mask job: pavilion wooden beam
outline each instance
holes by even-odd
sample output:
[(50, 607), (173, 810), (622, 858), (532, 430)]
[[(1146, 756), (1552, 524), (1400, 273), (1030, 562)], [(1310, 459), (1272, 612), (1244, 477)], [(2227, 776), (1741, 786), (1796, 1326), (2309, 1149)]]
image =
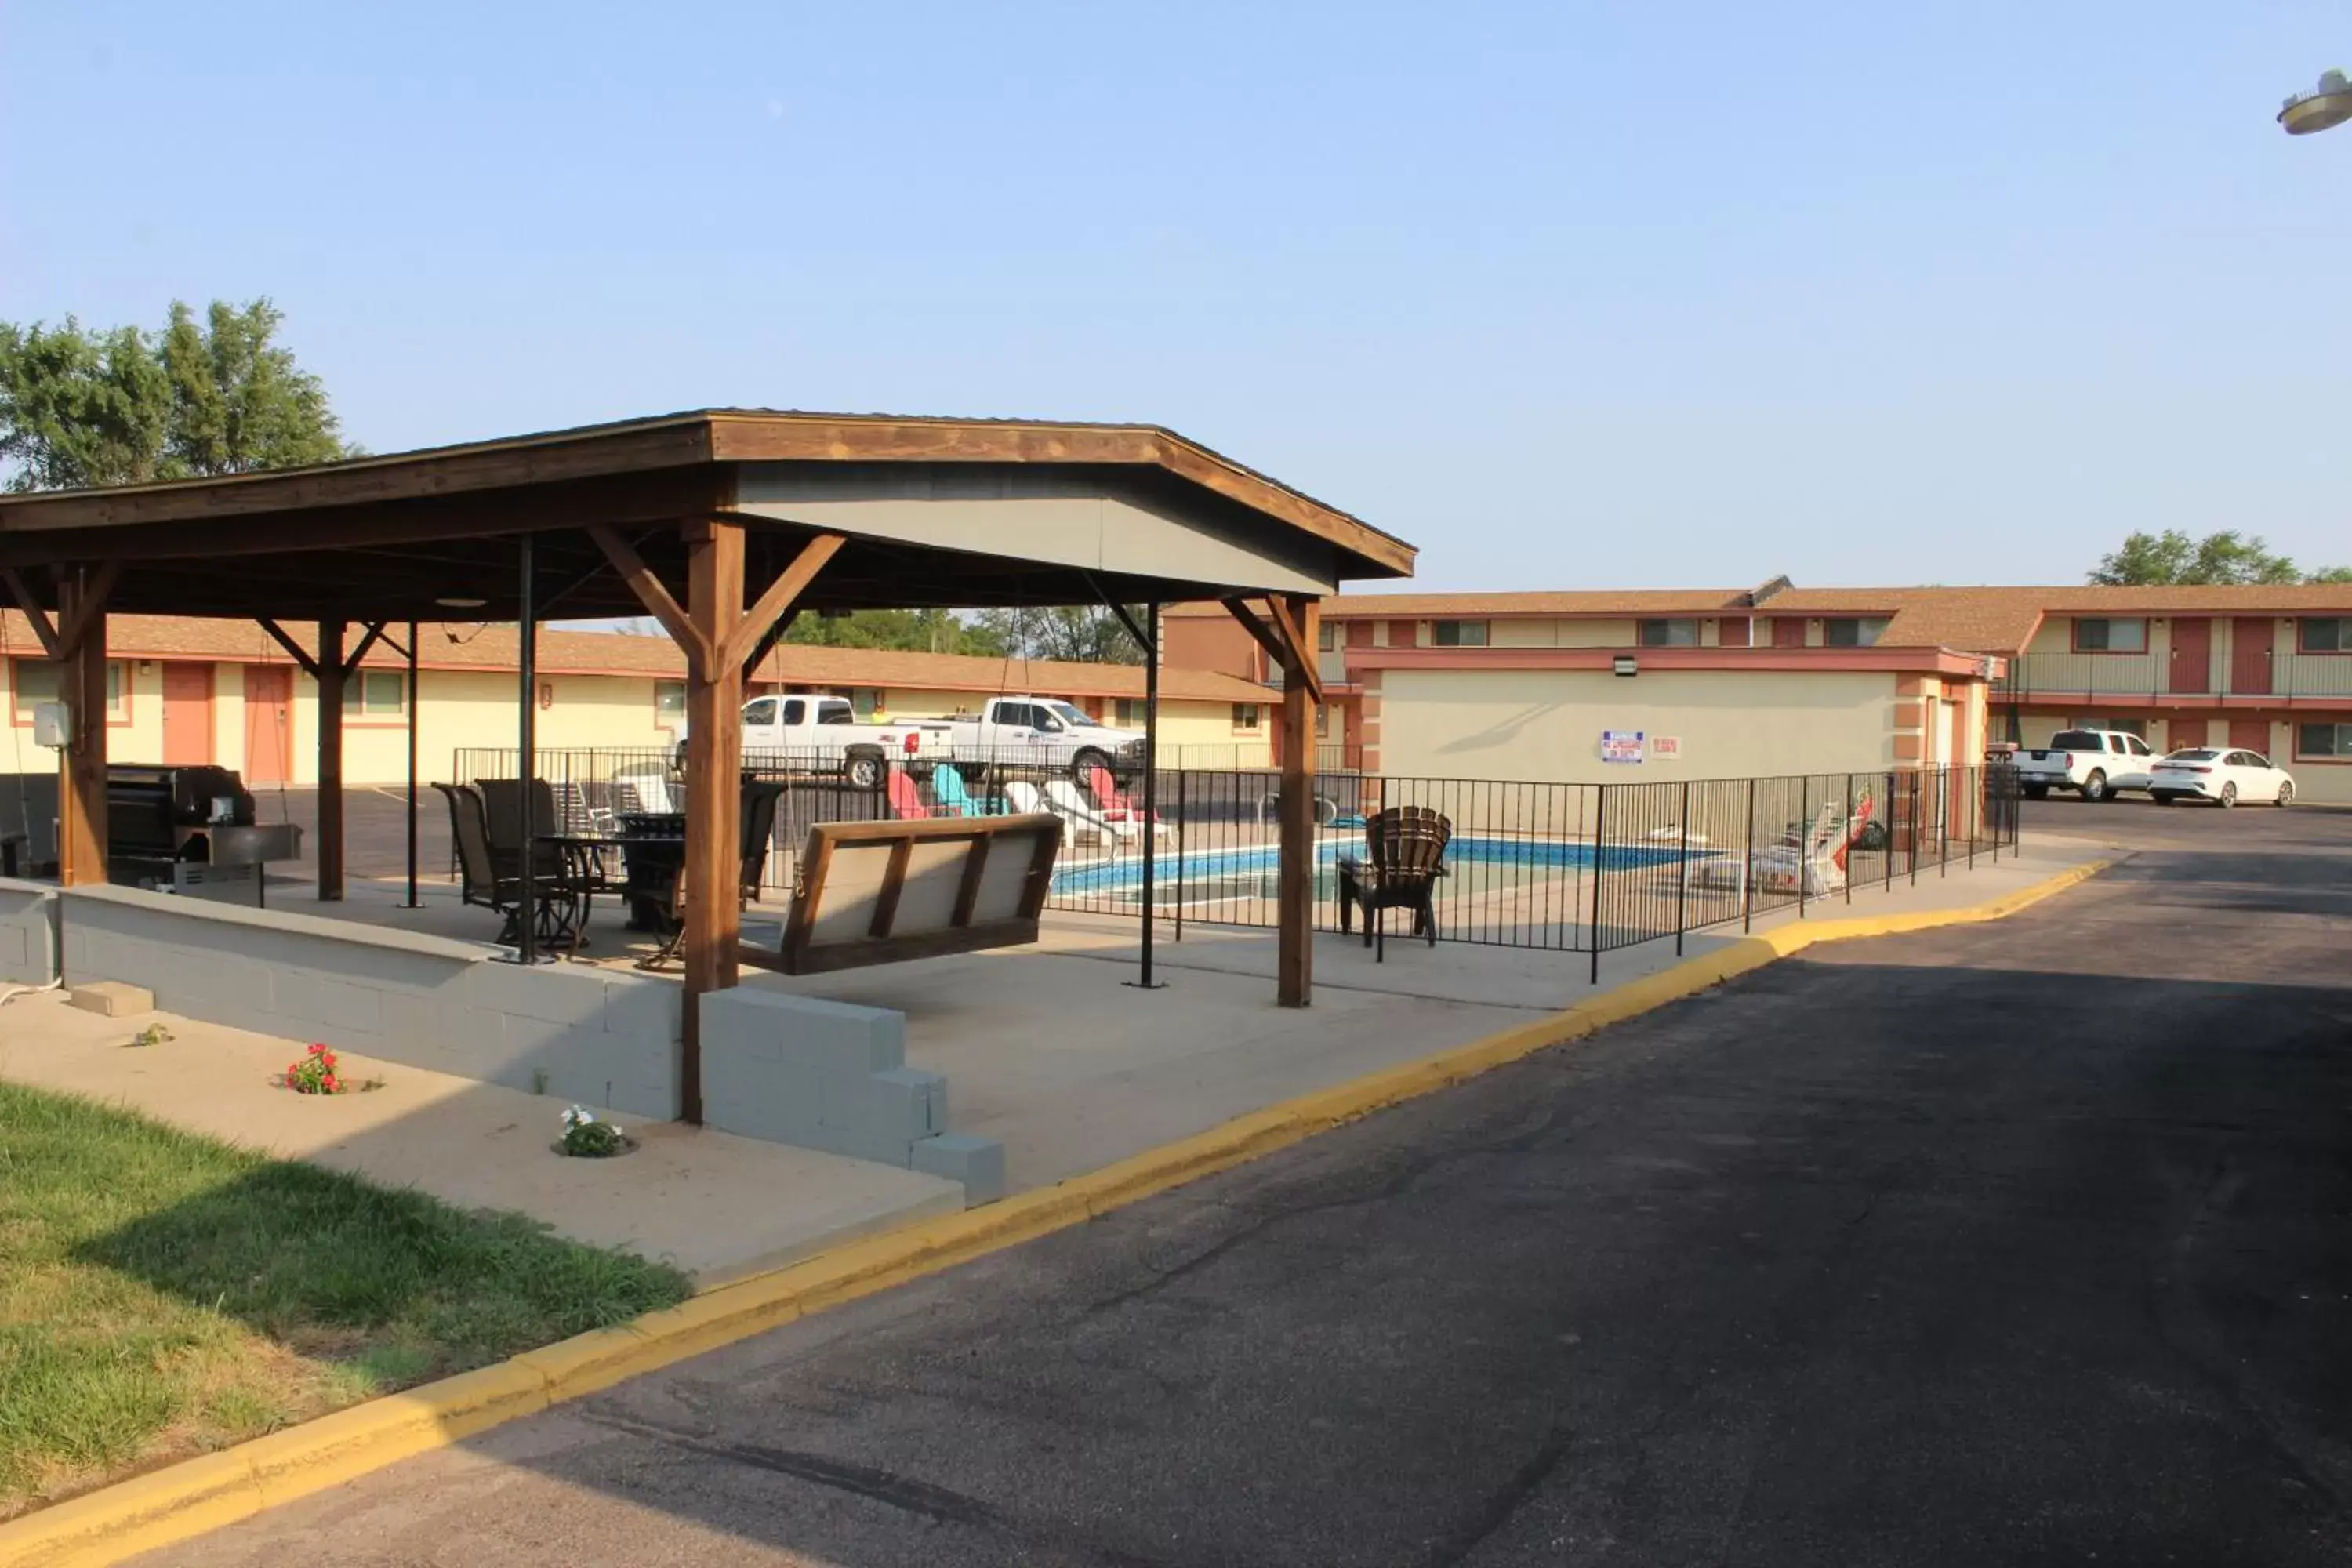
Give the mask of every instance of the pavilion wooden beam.
[(1286, 647), (1275, 630), (1258, 616), (1244, 597), (1229, 596), (1220, 601), (1231, 616), (1260, 646), (1268, 655), (1273, 669), (1279, 670), (1286, 668), (1287, 653)]
[[(633, 593), (686, 654), (690, 677), (710, 668), (719, 649), (688, 610), (679, 606), (664, 584), (618, 531), (604, 524), (591, 524), (586, 530)], [(740, 616), (740, 554), (742, 535), (740, 525), (730, 524), (735, 539), (737, 595), (735, 615)], [(689, 601), (693, 594), (689, 571)]]
[(316, 685), (318, 748), (315, 849), (319, 899), (322, 901), (341, 901), (345, 894), (345, 820), (343, 789), (343, 695), (347, 673), (356, 663), (356, 656), (348, 665), (343, 656), (344, 621), (325, 619), (319, 624), (318, 654), (311, 669)]
[(110, 588), (115, 574), (87, 567), (69, 568), (59, 585), (60, 624), (77, 628), (77, 638), (70, 646), (59, 635), (60, 695), (68, 707), (70, 728), (59, 795), (59, 879), (62, 886), (97, 885), (108, 881), (108, 755), (107, 647), (104, 586)]
[(303, 672), (317, 680), (320, 673), (320, 662), (305, 649), (273, 618), (257, 616), (257, 624), (289, 657)]
[(761, 637), (742, 662), (741, 672), (747, 685), (755, 675), (758, 668), (782, 640), (802, 613), (800, 606), (796, 605), (784, 611)]
[(746, 656), (794, 605), (816, 576), (847, 542), (844, 535), (821, 533), (806, 543), (793, 561), (781, 572), (746, 613), (718, 654), (719, 661), (742, 667)]
[(1320, 601), (1309, 596), (1290, 596), (1286, 603), (1268, 602), (1293, 631), (1282, 696), (1282, 776), (1277, 891), (1277, 999), (1280, 1006), (1303, 1007), (1311, 1005), (1314, 878), (1316, 854), (1314, 710), (1306, 665), (1311, 663)]
[(4, 583), (30, 624), (47, 657), (53, 661), (62, 658), (58, 628), (21, 573), (12, 567), (0, 566), (0, 583)]
[(1297, 679), (1305, 686), (1313, 702), (1318, 707), (1324, 702), (1324, 691), (1317, 661), (1316, 635), (1307, 626), (1307, 616), (1296, 607), (1300, 605), (1319, 605), (1319, 601), (1296, 596), (1267, 596), (1270, 621), (1279, 639), (1286, 646), (1286, 674), (1295, 671)]
[[(738, 522), (709, 520), (688, 522), (682, 530), (688, 552), (688, 611), (679, 641), (688, 653), (685, 876), (688, 897), (685, 917), (680, 1092), (681, 1119), (698, 1125), (703, 1119), (698, 1002), (703, 995), (735, 985), (739, 980), (741, 731), (739, 718), (744, 678), (737, 638), (744, 621), (744, 528)], [(730, 649), (734, 657), (713, 657)]]
[(386, 637), (388, 622), (379, 620), (364, 623), (362, 638), (357, 646), (341, 662), (341, 676), (346, 682), (356, 674), (366, 656), (379, 641), (390, 641)]

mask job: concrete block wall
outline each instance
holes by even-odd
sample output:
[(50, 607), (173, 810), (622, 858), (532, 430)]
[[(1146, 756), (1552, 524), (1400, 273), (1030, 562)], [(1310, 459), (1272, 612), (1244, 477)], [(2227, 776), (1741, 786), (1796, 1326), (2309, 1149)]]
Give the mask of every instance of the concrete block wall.
[(57, 977), (58, 971), (58, 902), (55, 888), (11, 879), (0, 879), (0, 985), (43, 984)]
[(937, 1073), (906, 1068), (904, 1015), (745, 986), (708, 995), (700, 1005), (705, 1124), (722, 1131), (863, 1158), (961, 1181), (969, 1203), (991, 1202), (1005, 1190), (1003, 1149), (995, 1142), (950, 1133), (946, 1079)]
[[(107, 978), (151, 989), (159, 1008), (192, 1018), (345, 1048), (382, 1058), (665, 1121), (679, 1114), (680, 989), (663, 980), (568, 965), (520, 968), (479, 945), (298, 913), (213, 903), (114, 886), (58, 892), (64, 973), (68, 984)], [(0, 934), (0, 963), (10, 950)], [(0, 892), (0, 921), (9, 905)]]

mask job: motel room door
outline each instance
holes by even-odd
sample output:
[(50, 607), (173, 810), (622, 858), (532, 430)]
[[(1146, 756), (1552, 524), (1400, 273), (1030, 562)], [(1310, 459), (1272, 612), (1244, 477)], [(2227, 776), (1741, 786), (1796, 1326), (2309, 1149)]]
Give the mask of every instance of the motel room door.
[(2268, 695), (2273, 691), (2273, 670), (2276, 624), (2268, 617), (2243, 617), (2232, 621), (2230, 693), (2243, 695)]
[(2177, 617), (2172, 621), (2170, 658), (2167, 691), (2178, 694), (2201, 694), (2210, 690), (2211, 620), (2200, 617)]
[(2229, 722), (2229, 746), (2252, 751), (2267, 757), (2272, 749), (2271, 724), (2265, 720), (2232, 718)]
[(243, 779), (247, 788), (289, 782), (293, 752), (292, 721), (293, 670), (288, 666), (246, 666), (244, 676), (246, 737)]
[(164, 662), (162, 667), (163, 763), (174, 766), (209, 764), (213, 760), (213, 668), (208, 663)]

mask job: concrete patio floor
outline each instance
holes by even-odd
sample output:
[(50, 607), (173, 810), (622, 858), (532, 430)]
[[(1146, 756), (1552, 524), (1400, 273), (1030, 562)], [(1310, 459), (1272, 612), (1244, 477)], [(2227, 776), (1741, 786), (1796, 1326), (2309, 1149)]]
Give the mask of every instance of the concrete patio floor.
[[(333, 1097), (298, 1096), (277, 1080), (305, 1044), (154, 1013), (110, 1018), (68, 1006), (59, 992), (20, 997), (0, 1010), (0, 1079), (85, 1096), (260, 1152), (360, 1174), (384, 1186), (417, 1189), (462, 1208), (520, 1211), (568, 1237), (674, 1263), (707, 1285), (780, 1265), (868, 1233), (965, 1207), (961, 1184), (883, 1164), (670, 1123), (614, 1116), (640, 1147), (616, 1159), (566, 1159), (553, 1151), (564, 1101), (341, 1051), (341, 1069), (355, 1080), (382, 1078), (382, 1089)], [(161, 1023), (173, 1038), (146, 1047), (127, 1043), (150, 1023)]]

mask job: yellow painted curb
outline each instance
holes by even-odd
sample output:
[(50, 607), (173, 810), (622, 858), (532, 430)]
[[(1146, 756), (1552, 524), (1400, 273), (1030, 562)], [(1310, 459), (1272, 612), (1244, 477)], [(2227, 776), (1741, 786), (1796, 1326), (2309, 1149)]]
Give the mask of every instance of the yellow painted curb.
[(1987, 904), (1960, 909), (1801, 922), (1731, 942), (1719, 950), (1629, 982), (1591, 1000), (1467, 1044), (1292, 1099), (1068, 1181), (952, 1215), (917, 1222), (798, 1263), (713, 1288), (677, 1306), (519, 1355), (499, 1364), (368, 1402), (273, 1435), (123, 1481), (0, 1526), (0, 1568), (95, 1568), (207, 1531), (501, 1424), (877, 1291), (1058, 1231), (1667, 1005), (1818, 943), (1999, 920), (2079, 884), (2115, 863), (2091, 861)]

